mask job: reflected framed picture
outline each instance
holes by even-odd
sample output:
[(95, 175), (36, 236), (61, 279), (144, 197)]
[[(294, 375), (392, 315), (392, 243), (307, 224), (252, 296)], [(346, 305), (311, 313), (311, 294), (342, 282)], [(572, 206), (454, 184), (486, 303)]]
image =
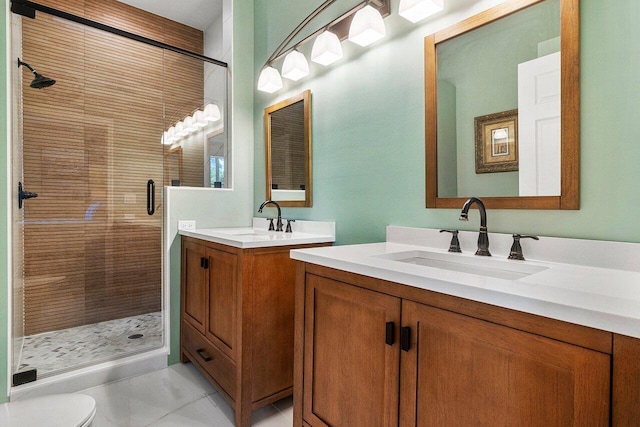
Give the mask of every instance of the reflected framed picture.
[(475, 118), (475, 144), (476, 174), (513, 171), (518, 171), (518, 109), (481, 116)]

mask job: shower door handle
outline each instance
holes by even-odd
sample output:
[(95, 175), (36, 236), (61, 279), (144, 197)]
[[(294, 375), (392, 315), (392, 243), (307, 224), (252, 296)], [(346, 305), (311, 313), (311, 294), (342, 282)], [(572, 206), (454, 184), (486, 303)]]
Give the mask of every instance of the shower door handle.
[(38, 197), (38, 194), (36, 193), (25, 191), (24, 190), (21, 182), (19, 182), (18, 185), (18, 201), (19, 209), (21, 209), (23, 205), (23, 200), (34, 198)]
[(150, 216), (154, 214), (155, 212), (155, 182), (151, 179), (149, 179), (147, 183), (147, 212)]

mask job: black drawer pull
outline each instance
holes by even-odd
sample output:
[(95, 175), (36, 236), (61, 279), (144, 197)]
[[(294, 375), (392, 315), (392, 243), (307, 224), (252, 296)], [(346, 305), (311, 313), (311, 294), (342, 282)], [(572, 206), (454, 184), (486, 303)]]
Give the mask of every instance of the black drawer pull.
[(400, 342), (401, 350), (407, 352), (410, 350), (411, 346), (411, 328), (409, 327), (402, 327), (401, 329), (400, 338)]
[(395, 342), (395, 322), (387, 322), (386, 325), (386, 344), (389, 345), (393, 345)]
[(206, 354), (204, 349), (197, 349), (196, 352), (205, 362), (211, 361), (212, 359), (213, 358), (207, 355)]

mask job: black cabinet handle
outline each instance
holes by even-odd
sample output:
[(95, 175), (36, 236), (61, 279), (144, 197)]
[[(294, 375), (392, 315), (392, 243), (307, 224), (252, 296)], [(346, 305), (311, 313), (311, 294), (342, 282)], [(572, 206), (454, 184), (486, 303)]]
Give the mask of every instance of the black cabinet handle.
[(203, 259), (203, 267), (204, 269), (208, 269), (209, 267), (209, 258), (205, 257)]
[(147, 212), (150, 216), (154, 214), (155, 212), (155, 182), (151, 179), (149, 179), (147, 183)]
[(197, 349), (196, 352), (205, 362), (211, 361), (212, 359), (213, 358), (205, 354), (205, 350), (203, 349)]
[(387, 322), (386, 325), (386, 339), (385, 341), (387, 345), (393, 345), (395, 342), (395, 322)]
[(407, 352), (410, 350), (411, 346), (411, 328), (409, 327), (402, 327), (400, 333), (400, 342), (401, 350)]
[(204, 268), (204, 264), (205, 258), (203, 257), (201, 257), (201, 268)]

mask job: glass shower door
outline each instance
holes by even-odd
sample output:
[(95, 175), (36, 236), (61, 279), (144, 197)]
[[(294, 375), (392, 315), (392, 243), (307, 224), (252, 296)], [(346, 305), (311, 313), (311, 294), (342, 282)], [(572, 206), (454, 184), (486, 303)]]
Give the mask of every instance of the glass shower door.
[[(45, 14), (38, 14), (37, 19), (22, 19), (22, 60), (57, 81), (55, 85), (41, 90), (30, 87), (32, 75), (23, 69), (18, 69), (16, 93), (22, 93), (22, 134), (18, 137), (16, 154), (21, 154), (21, 181), (25, 189), (38, 195), (14, 210), (14, 254), (21, 251), (24, 255), (22, 276), (13, 280), (15, 284), (24, 282), (23, 313), (19, 313), (21, 296), (14, 290), (14, 325), (19, 326), (22, 315), (23, 331), (14, 330), (14, 336), (24, 336), (21, 351), (14, 351), (14, 372), (36, 368), (41, 377), (162, 346), (162, 194), (164, 150), (160, 140), (163, 127), (163, 50), (100, 31), (85, 28)], [(49, 39), (46, 48), (40, 44)]]

